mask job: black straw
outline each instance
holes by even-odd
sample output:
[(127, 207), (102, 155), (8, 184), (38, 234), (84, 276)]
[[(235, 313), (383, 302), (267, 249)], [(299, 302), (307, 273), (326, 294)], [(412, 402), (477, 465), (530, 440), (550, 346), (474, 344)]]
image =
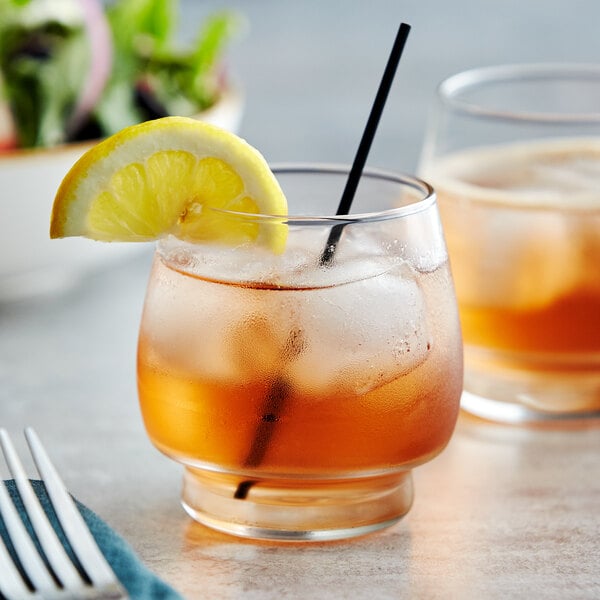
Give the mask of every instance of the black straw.
[[(336, 214), (341, 215), (349, 213), (387, 98), (411, 27), (403, 22), (400, 26), (385, 69), (349, 174)], [(244, 465), (251, 468), (257, 467), (263, 459), (288, 394), (288, 384), (278, 377), (267, 395), (263, 409), (263, 414)], [(340, 223), (333, 226), (329, 234), (327, 242), (320, 259), (320, 264), (326, 266), (331, 264), (339, 241), (346, 223)], [(239, 484), (233, 496), (237, 499), (245, 499), (256, 481), (246, 480)]]
[[(384, 108), (411, 26), (405, 23), (401, 23), (384, 72), (361, 139), (342, 195), (335, 215), (344, 215), (349, 214), (354, 197)], [(320, 260), (320, 265), (328, 265), (332, 262), (336, 248), (345, 225), (343, 222), (332, 227)]]

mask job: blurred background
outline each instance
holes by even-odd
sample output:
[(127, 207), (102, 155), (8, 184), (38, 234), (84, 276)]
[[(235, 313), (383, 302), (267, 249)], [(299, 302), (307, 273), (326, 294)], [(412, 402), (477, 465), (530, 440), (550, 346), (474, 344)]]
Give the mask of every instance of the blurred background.
[[(413, 26), (367, 164), (371, 166), (415, 174), (436, 87), (446, 77), (463, 70), (492, 64), (538, 62), (597, 62), (600, 49), (597, 32), (600, 15), (599, 0), (504, 0), (495, 3), (472, 0), (299, 0), (173, 0), (172, 4), (151, 0), (0, 0), (0, 152), (0, 187), (3, 197), (0, 206), (0, 299), (24, 297), (36, 289), (60, 288), (78, 270), (119, 260), (132, 244), (116, 249), (82, 240), (48, 240), (48, 215), (59, 182), (84, 148), (76, 144), (67, 144), (68, 152), (49, 152), (22, 156), (15, 148), (60, 146), (64, 141), (95, 140), (134, 122), (168, 114), (197, 114), (220, 97), (223, 71), (242, 93), (242, 117), (236, 101), (226, 120), (211, 119), (219, 125), (235, 129), (273, 163), (291, 161), (352, 162), (400, 22)], [(223, 12), (236, 14), (233, 36), (211, 46), (225, 50), (213, 52), (211, 59), (196, 61), (199, 34)], [(25, 24), (25, 35), (12, 25), (15, 7), (33, 7), (41, 22), (62, 13), (62, 26), (32, 32), (26, 8), (17, 21)], [(102, 6), (110, 8), (110, 27), (100, 14)], [(205, 66), (203, 85), (193, 86), (202, 78), (194, 68)], [(74, 24), (64, 20), (71, 10), (77, 13)], [(179, 21), (171, 28), (169, 5)], [(8, 105), (20, 127), (13, 127)], [(181, 50), (185, 55), (182, 80), (181, 75)], [(118, 59), (110, 61), (111, 47)]]
[(415, 172), (429, 108), (439, 81), (455, 72), (483, 65), (518, 62), (559, 61), (597, 62), (599, 58), (598, 25), (600, 21), (600, 2), (596, 0), (504, 0), (497, 2), (426, 0), (303, 0), (295, 2), (276, 0), (182, 0), (181, 36), (190, 36), (204, 15), (223, 8), (234, 9), (244, 16), (245, 25), (228, 52), (228, 62), (246, 94), (246, 106), (240, 134), (262, 151), (269, 161), (314, 161), (351, 162), (398, 27), (403, 20), (413, 27), (369, 159), (369, 165), (403, 171)]

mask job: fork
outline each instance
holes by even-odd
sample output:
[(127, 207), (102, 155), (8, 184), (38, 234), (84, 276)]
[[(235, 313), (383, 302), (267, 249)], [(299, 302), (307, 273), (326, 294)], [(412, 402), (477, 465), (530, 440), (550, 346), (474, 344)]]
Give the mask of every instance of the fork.
[(7, 600), (50, 599), (126, 600), (128, 596), (99, 549), (92, 535), (35, 432), (32, 428), (25, 428), (25, 435), (31, 453), (65, 537), (80, 566), (70, 559), (36, 494), (6, 430), (0, 428), (0, 443), (6, 463), (13, 478), (41, 551), (37, 550), (35, 540), (28, 532), (12, 500), (5, 484), (0, 484), (0, 516), (4, 522), (14, 553), (18, 560), (14, 561), (8, 546), (0, 542), (0, 592)]

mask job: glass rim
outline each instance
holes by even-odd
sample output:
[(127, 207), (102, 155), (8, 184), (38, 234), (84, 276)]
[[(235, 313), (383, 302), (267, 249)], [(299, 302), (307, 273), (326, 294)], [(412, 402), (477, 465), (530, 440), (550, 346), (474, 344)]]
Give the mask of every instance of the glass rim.
[[(422, 198), (406, 205), (377, 211), (340, 215), (265, 214), (244, 212), (212, 208), (217, 212), (237, 218), (255, 221), (284, 223), (290, 225), (320, 225), (324, 223), (335, 224), (347, 224), (361, 222), (372, 222), (406, 217), (426, 210), (436, 203), (436, 194), (432, 186), (425, 181), (415, 176), (367, 166), (363, 171), (361, 177), (391, 182), (421, 192)], [(270, 167), (275, 176), (279, 174), (293, 174), (348, 175), (351, 169), (350, 165), (330, 163), (290, 163), (272, 163)]]
[(523, 121), (559, 124), (575, 124), (600, 123), (600, 111), (584, 112), (539, 112), (523, 110), (504, 110), (487, 107), (458, 97), (461, 92), (492, 83), (510, 83), (528, 80), (548, 81), (573, 80), (597, 82), (600, 87), (600, 64), (564, 62), (549, 62), (547, 63), (529, 63), (496, 65), (474, 68), (457, 73), (446, 78), (437, 87), (437, 95), (439, 100), (456, 111), (471, 115), (506, 121)]

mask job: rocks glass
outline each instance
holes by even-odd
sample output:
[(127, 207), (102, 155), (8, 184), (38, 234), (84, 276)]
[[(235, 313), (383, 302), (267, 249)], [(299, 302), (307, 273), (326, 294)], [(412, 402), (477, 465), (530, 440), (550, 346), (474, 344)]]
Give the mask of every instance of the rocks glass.
[(172, 238), (159, 242), (148, 287), (139, 340), (138, 375), (141, 408), (148, 433), (155, 446), (185, 467), (182, 505), (194, 519), (219, 530), (246, 537), (292, 540), (327, 540), (356, 536), (393, 524), (409, 510), (413, 497), (411, 468), (430, 460), (445, 447), (454, 429), (462, 386), (462, 347), (454, 292), (434, 193), (428, 185), (411, 177), (375, 171), (364, 172), (350, 216), (333, 216), (348, 173), (346, 168), (302, 165), (274, 169), (289, 202), (290, 217), (228, 213), (240, 228), (271, 227), (287, 229), (286, 250), (277, 254), (255, 242), (236, 246), (193, 244)]
[(437, 192), (457, 291), (465, 348), (465, 389), (463, 407), (472, 413), (493, 420), (517, 423), (600, 417), (600, 66), (540, 64), (482, 68), (452, 76), (440, 85), (422, 157), (420, 174), (431, 182)]

